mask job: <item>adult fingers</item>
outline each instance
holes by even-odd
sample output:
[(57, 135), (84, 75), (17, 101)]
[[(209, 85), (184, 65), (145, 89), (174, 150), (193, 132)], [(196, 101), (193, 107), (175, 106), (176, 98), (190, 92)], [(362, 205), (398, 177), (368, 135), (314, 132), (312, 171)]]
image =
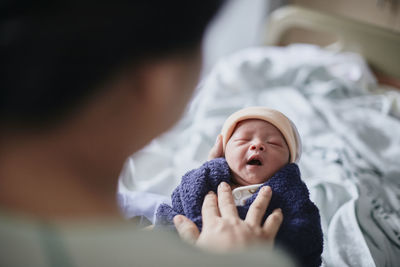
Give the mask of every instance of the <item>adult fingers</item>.
[(210, 151), (208, 156), (208, 160), (211, 160), (216, 158), (224, 156), (223, 155), (223, 149), (222, 140), (222, 136), (220, 133), (217, 137), (216, 142)]
[(267, 218), (263, 226), (263, 234), (265, 238), (272, 241), (275, 240), (276, 235), (278, 231), (283, 220), (283, 215), (281, 209), (275, 209)]
[(176, 228), (181, 239), (189, 243), (194, 244), (197, 240), (200, 234), (198, 229), (196, 225), (189, 219), (182, 215), (176, 215), (173, 219), (174, 224)]
[(256, 198), (252, 204), (251, 205), (249, 209), (245, 219), (246, 223), (247, 223), (252, 226), (260, 226), (261, 222), (262, 219), (269, 204), (271, 198), (272, 192), (271, 188), (269, 186), (265, 186), (260, 189), (258, 194)]
[(237, 208), (234, 202), (231, 189), (229, 185), (225, 182), (221, 182), (218, 187), (218, 204), (221, 217), (238, 217), (238, 213)]
[(217, 197), (214, 192), (210, 191), (205, 197), (203, 202), (202, 209), (202, 217), (203, 225), (207, 224), (215, 218), (220, 216), (220, 213), (218, 209), (217, 198)]

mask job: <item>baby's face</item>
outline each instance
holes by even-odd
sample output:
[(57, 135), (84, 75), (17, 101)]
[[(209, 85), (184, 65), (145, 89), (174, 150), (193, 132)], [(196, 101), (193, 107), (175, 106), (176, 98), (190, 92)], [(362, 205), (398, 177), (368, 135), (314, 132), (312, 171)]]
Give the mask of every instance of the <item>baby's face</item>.
[(252, 184), (265, 183), (275, 173), (289, 162), (289, 150), (285, 140), (280, 131), (275, 126), (265, 121), (256, 119), (252, 119), (239, 122), (235, 129), (233, 134), (226, 145), (225, 152), (225, 157), (233, 175), (233, 181), (236, 185), (243, 186)]

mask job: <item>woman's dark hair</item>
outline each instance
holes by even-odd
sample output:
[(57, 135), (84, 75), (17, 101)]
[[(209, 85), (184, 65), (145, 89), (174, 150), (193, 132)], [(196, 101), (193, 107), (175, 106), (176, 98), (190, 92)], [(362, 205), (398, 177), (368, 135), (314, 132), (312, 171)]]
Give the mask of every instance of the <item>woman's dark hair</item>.
[(221, 4), (221, 0), (203, 0), (199, 1), (181, 0), (116, 0), (112, 1), (80, 0), (17, 1), (12, 0), (0, 3), (0, 124), (36, 125), (55, 120), (66, 114), (84, 98), (100, 89), (98, 85), (123, 66), (134, 65), (143, 60), (165, 56), (175, 53), (194, 50), (199, 44), (206, 26)]

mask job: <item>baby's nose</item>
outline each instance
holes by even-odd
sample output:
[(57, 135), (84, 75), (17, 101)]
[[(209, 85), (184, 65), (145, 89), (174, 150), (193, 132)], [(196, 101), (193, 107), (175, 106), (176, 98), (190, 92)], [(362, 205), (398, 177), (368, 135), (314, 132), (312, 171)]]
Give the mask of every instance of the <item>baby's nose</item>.
[(260, 151), (264, 151), (265, 149), (264, 143), (263, 145), (261, 142), (257, 142), (259, 143), (254, 143), (250, 146), (250, 150)]

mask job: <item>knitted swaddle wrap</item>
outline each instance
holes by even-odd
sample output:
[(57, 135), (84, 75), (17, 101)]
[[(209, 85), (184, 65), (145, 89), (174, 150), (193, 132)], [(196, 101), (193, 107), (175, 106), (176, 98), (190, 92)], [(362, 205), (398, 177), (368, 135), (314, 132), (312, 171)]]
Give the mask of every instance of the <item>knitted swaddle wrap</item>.
[[(287, 249), (299, 262), (303, 266), (319, 266), (321, 263), (321, 256), (323, 248), (323, 241), (318, 208), (313, 204), (309, 198), (309, 192), (306, 186), (300, 177), (300, 172), (296, 163), (290, 163), (282, 168), (269, 179), (263, 186), (269, 185), (273, 193), (270, 203), (263, 218), (262, 223), (271, 214), (274, 209), (281, 208), (283, 215), (283, 221), (279, 231), (276, 237), (276, 244), (280, 245)], [(175, 189), (172, 195), (172, 207), (168, 205), (164, 204), (158, 208), (156, 226), (164, 226), (173, 227), (173, 216), (180, 214), (184, 215), (190, 219), (198, 226), (200, 231), (202, 228), (201, 207), (205, 196), (209, 191), (217, 192), (217, 188), (220, 182), (224, 181), (230, 183), (231, 176), (229, 166), (224, 158), (218, 158), (205, 163), (199, 168), (190, 171), (183, 176), (181, 184)], [(237, 207), (240, 218), (244, 219), (251, 204), (255, 199), (258, 193), (258, 190), (251, 198), (247, 199), (245, 205)]]

